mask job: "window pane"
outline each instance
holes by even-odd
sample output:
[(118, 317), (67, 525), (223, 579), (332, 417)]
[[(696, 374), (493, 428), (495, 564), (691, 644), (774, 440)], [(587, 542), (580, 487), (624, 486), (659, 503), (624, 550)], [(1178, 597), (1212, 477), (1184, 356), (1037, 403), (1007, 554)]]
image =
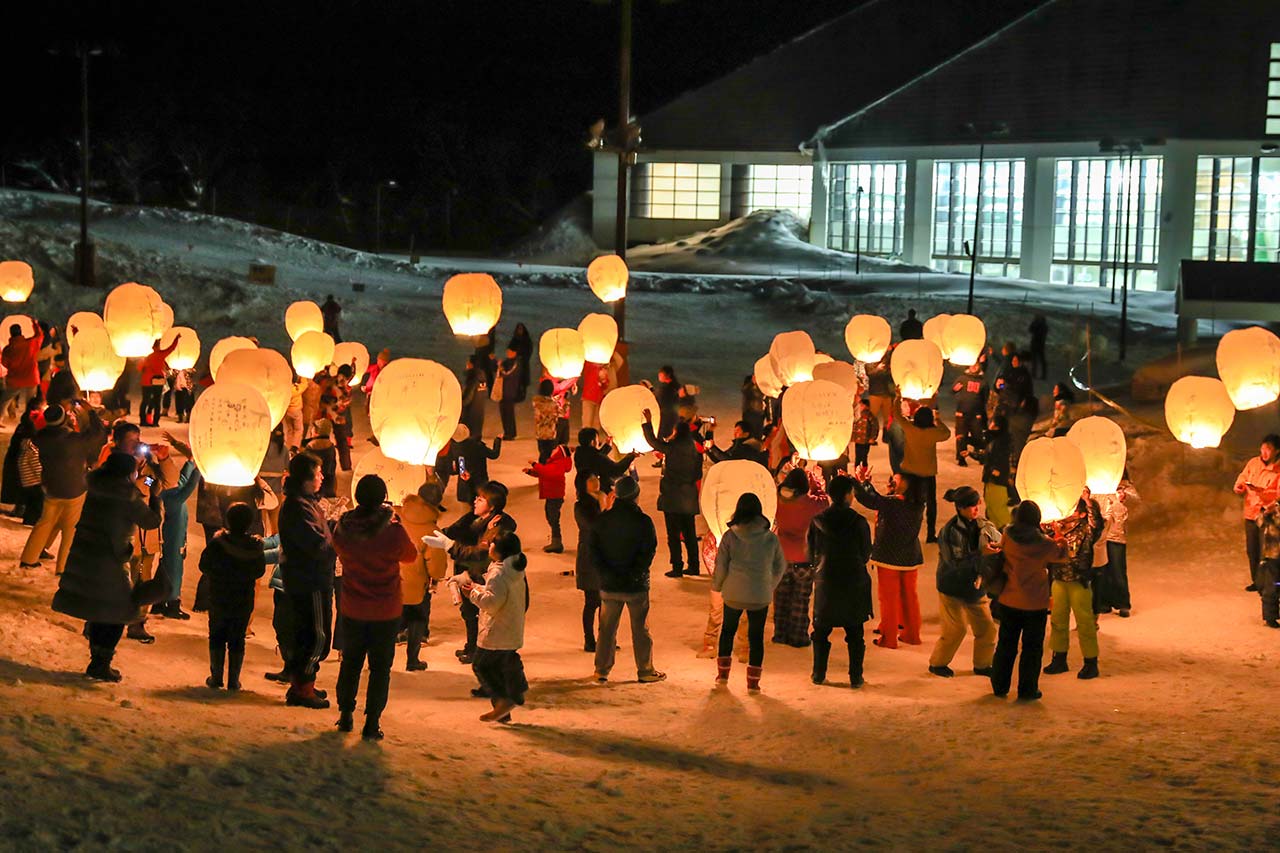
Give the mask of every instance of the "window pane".
[(720, 164), (670, 163), (644, 163), (632, 167), (631, 216), (638, 218), (667, 219), (705, 219), (716, 220), (720, 218)]

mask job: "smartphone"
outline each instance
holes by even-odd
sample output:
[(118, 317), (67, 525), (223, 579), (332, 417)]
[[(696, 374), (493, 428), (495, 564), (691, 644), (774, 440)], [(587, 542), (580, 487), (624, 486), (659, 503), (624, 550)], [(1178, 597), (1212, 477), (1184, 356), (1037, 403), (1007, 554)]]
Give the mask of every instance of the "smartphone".
[(463, 475), (467, 473), (466, 468), (465, 459), (460, 456), (457, 460), (457, 466), (459, 475)]
[(151, 476), (146, 476), (144, 479), (144, 485), (150, 488), (155, 484), (155, 478)]

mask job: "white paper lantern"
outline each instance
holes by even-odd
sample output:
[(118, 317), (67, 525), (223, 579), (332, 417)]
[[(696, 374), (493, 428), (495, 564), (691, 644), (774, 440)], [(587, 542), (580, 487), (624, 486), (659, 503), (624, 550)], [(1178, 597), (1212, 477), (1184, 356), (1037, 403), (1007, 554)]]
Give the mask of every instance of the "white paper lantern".
[(1195, 448), (1217, 448), (1233, 422), (1236, 410), (1225, 385), (1220, 379), (1200, 376), (1186, 376), (1175, 381), (1168, 391), (1165, 401), (1165, 417), (1169, 429), (1178, 440)]
[(167, 348), (178, 338), (177, 348), (167, 357), (166, 362), (171, 369), (182, 370), (194, 367), (199, 358), (201, 350), (201, 343), (197, 333), (189, 327), (179, 327), (175, 326), (166, 331), (161, 339), (162, 349)]
[(1127, 445), (1124, 433), (1120, 426), (1108, 418), (1096, 416), (1081, 419), (1072, 425), (1066, 436), (1080, 448), (1086, 467), (1086, 478), (1089, 489), (1096, 495), (1115, 494), (1122, 478), (1127, 459)]
[(336, 347), (331, 336), (323, 332), (308, 331), (302, 334), (296, 339), (291, 348), (291, 359), (294, 369), (300, 377), (310, 378), (327, 368), (333, 360)]
[(951, 315), (943, 328), (942, 338), (944, 346), (940, 347), (952, 364), (967, 367), (976, 363), (986, 345), (986, 332), (985, 325), (981, 319), (975, 316), (966, 314)]
[(172, 324), (172, 311), (165, 306), (158, 293), (150, 287), (131, 282), (117, 286), (107, 296), (102, 315), (106, 329), (118, 354), (125, 357), (142, 357), (151, 353), (154, 344)]
[(584, 357), (587, 362), (598, 364), (609, 364), (617, 344), (618, 334), (617, 323), (611, 315), (599, 313), (593, 313), (585, 316), (578, 326), (578, 330), (582, 337), (584, 350)]
[(404, 462), (388, 457), (377, 447), (363, 456), (355, 465), (351, 481), (351, 491), (353, 502), (358, 483), (364, 476), (375, 475), (381, 478), (387, 486), (388, 500), (393, 506), (403, 506), (406, 496), (416, 493), (426, 480), (426, 474), (424, 466)]
[(1043, 522), (1059, 521), (1074, 513), (1087, 482), (1086, 465), (1082, 452), (1076, 443), (1064, 437), (1036, 439), (1025, 444), (1018, 462), (1016, 486), (1021, 499), (1034, 501), (1040, 508)]
[(629, 272), (625, 261), (615, 254), (599, 256), (589, 264), (586, 275), (591, 290), (602, 302), (611, 303), (626, 297)]
[(1245, 410), (1256, 408), (1275, 401), (1280, 395), (1280, 338), (1266, 329), (1256, 326), (1227, 332), (1220, 340), (1216, 352), (1216, 362), (1219, 375), (1236, 409)]
[(892, 330), (887, 320), (877, 315), (860, 314), (852, 317), (846, 326), (845, 335), (846, 344), (853, 358), (865, 364), (874, 363), (880, 361), (889, 347), (892, 339)]
[(464, 336), (475, 336), (486, 335), (500, 320), (503, 299), (501, 289), (493, 277), (484, 273), (463, 273), (451, 277), (445, 284), (442, 299), (442, 309), (455, 335)]
[(818, 351), (815, 355), (813, 364), (815, 368), (820, 365), (832, 363), (836, 360), (832, 356), (824, 352)]
[(227, 355), (220, 366), (216, 382), (226, 382), (246, 384), (260, 392), (267, 402), (272, 419), (271, 428), (281, 422), (287, 409), (293, 390), (292, 369), (284, 356), (272, 349), (257, 348), (234, 350)]
[(434, 361), (412, 358), (400, 358), (390, 361), (380, 372), (370, 397), (369, 414), (372, 429), (384, 454), (393, 459), (417, 465), (434, 465), (439, 452), (451, 438), (460, 420), (462, 393), (457, 379), (449, 369)]
[(69, 317), (64, 328), (64, 333), (68, 346), (73, 342), (77, 334), (89, 328), (102, 328), (105, 332), (105, 326), (100, 315), (93, 312), (81, 311), (73, 314)]
[(205, 390), (198, 398), (190, 414), (189, 441), (197, 467), (208, 483), (227, 486), (246, 486), (254, 483), (263, 463), (274, 424), (267, 401), (256, 389), (246, 384), (223, 381)]
[(783, 384), (775, 369), (772, 358), (767, 354), (755, 362), (753, 373), (757, 385), (766, 397), (777, 398), (783, 392)]
[(84, 326), (69, 345), (68, 354), (68, 365), (79, 387), (85, 391), (105, 391), (114, 387), (126, 364), (125, 357), (117, 355), (104, 327)]
[(777, 495), (775, 482), (769, 471), (761, 464), (748, 460), (724, 460), (711, 466), (704, 477), (699, 498), (700, 510), (717, 543), (724, 537), (740, 496), (749, 493), (755, 494), (760, 500), (764, 516), (772, 525), (777, 513)]
[(10, 330), (13, 325), (19, 325), (23, 337), (29, 338), (35, 336), (35, 322), (31, 317), (23, 314), (7, 315), (0, 323), (0, 341), (6, 344), (10, 337)]
[(314, 301), (295, 301), (289, 305), (285, 313), (285, 324), (286, 330), (291, 340), (295, 341), (303, 334), (309, 331), (321, 332), (324, 328), (323, 314), (319, 306)]
[(18, 260), (0, 261), (0, 299), (6, 302), (19, 303), (27, 301), (34, 287), (34, 276), (32, 268), (28, 263)]
[(951, 319), (951, 314), (938, 314), (925, 321), (923, 325), (923, 333), (924, 339), (934, 343), (942, 354), (944, 359), (949, 358), (950, 353), (945, 340), (945, 330)]
[(789, 387), (782, 403), (782, 423), (787, 436), (801, 458), (813, 461), (833, 461), (846, 452), (852, 436), (853, 414), (853, 396), (836, 383), (824, 380), (813, 380), (794, 384)]
[(157, 328), (159, 333), (158, 337), (163, 339), (164, 334), (173, 328), (175, 324), (175, 318), (173, 308), (165, 302), (161, 301), (158, 307), (158, 312), (159, 318)]
[(553, 328), (544, 332), (540, 339), (539, 354), (541, 364), (552, 378), (563, 380), (581, 376), (586, 361), (582, 336), (577, 329), (563, 328)]
[[(330, 370), (330, 374), (336, 374), (338, 368), (344, 365), (355, 365), (351, 382), (358, 382), (368, 370), (370, 362), (370, 356), (368, 350), (363, 344), (353, 341), (340, 342), (335, 346)], [(310, 379), (315, 374), (307, 374), (306, 378)]]
[(928, 400), (936, 394), (943, 375), (943, 357), (937, 346), (929, 340), (912, 339), (902, 342), (895, 347), (890, 360), (890, 367), (893, 380), (899, 388), (902, 398), (910, 400)]
[(620, 453), (644, 453), (654, 450), (645, 439), (642, 431), (643, 413), (647, 408), (655, 419), (655, 430), (659, 409), (655, 395), (648, 387), (636, 384), (613, 389), (606, 394), (599, 409), (599, 418), (602, 429), (610, 436)]
[(811, 337), (804, 331), (791, 331), (777, 334), (770, 345), (769, 355), (772, 360), (775, 372), (784, 386), (789, 386), (798, 382), (809, 381), (814, 377), (812, 372), (816, 355), (816, 351)]
[(232, 352), (240, 350), (257, 349), (257, 344), (250, 338), (238, 336), (231, 336), (219, 340), (210, 351), (209, 362), (210, 376), (217, 382), (220, 367), (227, 356)]
[(854, 398), (855, 402), (861, 391), (861, 385), (857, 368), (851, 363), (839, 361), (833, 361), (815, 365), (813, 372), (813, 379), (833, 382), (843, 388)]

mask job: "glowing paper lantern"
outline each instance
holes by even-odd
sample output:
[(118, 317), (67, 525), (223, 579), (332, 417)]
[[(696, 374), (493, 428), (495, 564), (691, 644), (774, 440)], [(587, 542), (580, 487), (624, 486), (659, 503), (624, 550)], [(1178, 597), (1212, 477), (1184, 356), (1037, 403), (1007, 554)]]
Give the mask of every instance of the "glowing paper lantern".
[(237, 336), (231, 336), (218, 341), (211, 350), (209, 358), (210, 374), (216, 383), (221, 364), (230, 353), (238, 350), (257, 349), (257, 344), (249, 338)]
[(355, 500), (355, 490), (361, 478), (367, 475), (375, 475), (381, 478), (387, 486), (388, 500), (393, 506), (402, 506), (406, 497), (417, 492), (427, 479), (424, 466), (412, 464), (389, 458), (377, 447), (363, 456), (355, 466), (351, 481), (352, 499)]
[(1165, 401), (1165, 418), (1169, 429), (1178, 440), (1195, 448), (1218, 447), (1222, 438), (1233, 422), (1236, 410), (1225, 384), (1219, 379), (1200, 376), (1186, 376), (1175, 381), (1168, 391)]
[(440, 449), (451, 439), (460, 419), (462, 394), (460, 385), (452, 372), (439, 363), (425, 359), (401, 358), (390, 361), (380, 372), (370, 397), (369, 414), (372, 430), (378, 439), (381, 450), (387, 457), (415, 465), (434, 465)]
[(141, 357), (151, 353), (154, 344), (172, 324), (172, 311), (165, 306), (158, 293), (148, 286), (130, 282), (117, 286), (107, 296), (103, 311), (104, 324), (118, 355), (129, 357)]
[(923, 333), (924, 339), (932, 342), (938, 347), (944, 359), (949, 358), (950, 353), (945, 340), (945, 330), (951, 319), (951, 314), (938, 314), (925, 321), (923, 325)]
[(882, 316), (862, 314), (853, 316), (846, 326), (845, 335), (846, 344), (853, 358), (865, 364), (879, 362), (889, 348), (892, 338), (892, 331), (888, 322)]
[(1024, 447), (1019, 459), (1015, 485), (1022, 499), (1034, 501), (1040, 507), (1043, 521), (1048, 522), (1060, 520), (1074, 513), (1087, 482), (1086, 465), (1082, 452), (1076, 443), (1064, 437), (1052, 438), (1041, 438), (1028, 442)]
[(93, 312), (82, 311), (72, 314), (67, 320), (64, 331), (68, 345), (74, 342), (75, 336), (89, 328), (100, 328), (106, 330), (101, 316)]
[(985, 325), (981, 319), (975, 316), (966, 314), (959, 314), (951, 316), (944, 326), (942, 336), (944, 346), (939, 348), (946, 354), (949, 361), (954, 365), (967, 367), (976, 363), (986, 345), (986, 332)]
[[(352, 382), (358, 382), (367, 371), (370, 363), (370, 356), (366, 347), (358, 342), (351, 341), (339, 343), (335, 346), (330, 373), (336, 373), (337, 367), (354, 364)], [(311, 378), (315, 374), (303, 374), (299, 370), (299, 374)]]
[(643, 412), (648, 409), (656, 420), (659, 412), (656, 397), (648, 387), (636, 384), (613, 389), (606, 394), (599, 408), (599, 418), (602, 429), (611, 437), (618, 451), (622, 453), (644, 453), (654, 450), (645, 439), (642, 430)]
[(6, 302), (17, 303), (24, 302), (29, 298), (34, 286), (34, 277), (32, 268), (28, 263), (18, 260), (0, 261), (0, 299)]
[(1086, 467), (1086, 478), (1089, 489), (1095, 494), (1115, 494), (1122, 477), (1126, 463), (1127, 445), (1123, 430), (1113, 421), (1105, 417), (1091, 416), (1082, 419), (1073, 424), (1065, 436), (1080, 448)]
[(618, 329), (615, 319), (609, 314), (593, 313), (585, 316), (578, 326), (583, 342), (585, 360), (597, 364), (608, 364), (613, 355), (618, 340)]
[(126, 359), (116, 354), (105, 327), (84, 326), (69, 345), (68, 354), (68, 365), (80, 388), (85, 391), (105, 391), (114, 387), (126, 364)]
[(891, 374), (904, 399), (917, 400), (927, 400), (935, 395), (943, 375), (943, 357), (937, 346), (929, 340), (912, 339), (902, 342), (894, 348), (890, 361)]
[(223, 381), (205, 390), (197, 400), (190, 415), (189, 440), (197, 468), (210, 484), (229, 486), (246, 486), (254, 483), (265, 457), (274, 424), (267, 401), (254, 387), (241, 383)]
[(773, 362), (770, 356), (766, 354), (755, 363), (753, 372), (757, 385), (765, 396), (773, 398), (780, 396), (783, 390), (783, 384), (775, 369)]
[[(35, 323), (33, 319), (26, 315), (19, 314), (6, 316), (0, 323), (0, 341), (7, 343), (10, 336), (10, 329), (15, 324), (19, 326), (23, 337), (31, 338), (35, 333)], [(147, 351), (150, 352), (150, 346)]]
[(629, 272), (625, 261), (614, 253), (595, 258), (587, 268), (587, 280), (592, 291), (602, 302), (610, 303), (624, 298), (626, 294)]
[(333, 360), (336, 347), (331, 336), (323, 332), (308, 331), (302, 334), (295, 341), (291, 349), (291, 359), (294, 369), (299, 376), (310, 378), (325, 369)]
[(812, 380), (813, 376), (812, 372), (816, 355), (815, 347), (809, 335), (802, 331), (783, 332), (775, 336), (770, 346), (769, 355), (773, 362), (775, 372), (785, 387), (799, 382)]
[(166, 361), (169, 367), (178, 370), (193, 368), (199, 358), (201, 350), (201, 343), (197, 334), (193, 329), (186, 327), (172, 327), (161, 337), (162, 349), (167, 348), (178, 338), (177, 348), (167, 357)]
[(1216, 350), (1216, 361), (1219, 375), (1236, 409), (1241, 410), (1253, 409), (1276, 400), (1280, 395), (1280, 338), (1266, 329), (1255, 326), (1247, 328), (1229, 331), (1221, 339)]
[(782, 421), (787, 437), (803, 459), (817, 461), (834, 461), (846, 451), (851, 439), (853, 420), (853, 397), (848, 391), (833, 382), (821, 379), (796, 383), (789, 387), (782, 406)]
[(323, 315), (318, 305), (311, 301), (296, 301), (288, 306), (285, 313), (285, 324), (286, 330), (292, 341), (296, 341), (301, 335), (309, 331), (323, 332), (324, 326)]
[(772, 525), (777, 509), (776, 485), (770, 472), (761, 464), (748, 460), (726, 460), (715, 464), (710, 468), (703, 479), (699, 500), (701, 512), (718, 544), (728, 529), (728, 523), (734, 513), (738, 499), (743, 495), (749, 493), (755, 494), (760, 500), (764, 515)]
[(465, 273), (452, 276), (444, 286), (442, 301), (443, 311), (455, 335), (464, 336), (486, 335), (498, 322), (502, 312), (502, 290), (492, 276), (482, 273)]
[(813, 379), (833, 382), (843, 388), (856, 400), (861, 390), (858, 371), (856, 367), (850, 363), (838, 361), (816, 364), (813, 370)]
[(234, 350), (227, 355), (220, 366), (216, 382), (224, 382), (246, 384), (258, 391), (266, 400), (272, 420), (271, 427), (281, 422), (287, 409), (293, 390), (292, 369), (284, 357), (274, 350), (262, 348)]
[(818, 365), (831, 363), (835, 361), (835, 359), (827, 353), (819, 351), (815, 353), (814, 362), (813, 362), (815, 369)]
[(578, 330), (567, 328), (553, 328), (544, 332), (540, 339), (539, 354), (541, 364), (551, 377), (562, 380), (580, 376), (586, 361), (582, 335)]

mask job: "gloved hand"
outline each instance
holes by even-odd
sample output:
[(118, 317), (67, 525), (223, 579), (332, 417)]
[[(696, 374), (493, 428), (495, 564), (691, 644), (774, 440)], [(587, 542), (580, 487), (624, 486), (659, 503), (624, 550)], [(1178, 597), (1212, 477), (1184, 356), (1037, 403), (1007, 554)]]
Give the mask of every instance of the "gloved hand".
[(447, 551), (452, 548), (454, 541), (448, 537), (442, 532), (438, 530), (432, 534), (422, 537), (421, 542), (429, 547), (441, 549)]

